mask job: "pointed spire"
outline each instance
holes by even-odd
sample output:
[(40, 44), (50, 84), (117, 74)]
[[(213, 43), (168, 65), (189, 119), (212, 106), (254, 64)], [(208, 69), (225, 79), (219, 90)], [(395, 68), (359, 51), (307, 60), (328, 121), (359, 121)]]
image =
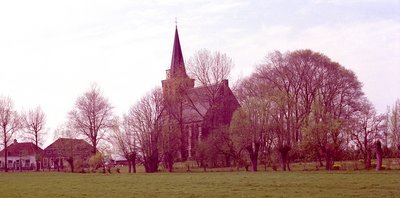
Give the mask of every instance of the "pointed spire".
[(186, 71), (185, 68), (184, 61), (180, 44), (177, 26), (176, 27), (174, 42), (172, 56), (170, 71), (170, 74), (171, 78), (182, 77), (187, 77)]

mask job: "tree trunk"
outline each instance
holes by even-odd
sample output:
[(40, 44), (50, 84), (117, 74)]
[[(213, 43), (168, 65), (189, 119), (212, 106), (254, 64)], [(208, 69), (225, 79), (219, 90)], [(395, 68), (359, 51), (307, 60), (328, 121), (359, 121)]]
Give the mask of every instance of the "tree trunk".
[(22, 171), (22, 157), (20, 156), (19, 165), (19, 169), (21, 173)]
[(333, 161), (334, 148), (333, 144), (327, 144), (325, 147), (325, 156), (326, 154), (325, 158), (326, 162), (325, 166), (326, 170), (332, 170), (332, 166), (333, 162), (332, 159)]
[(258, 153), (260, 145), (259, 143), (253, 143), (252, 145), (247, 147), (247, 152), (248, 150), (250, 158), (252, 165), (252, 169), (255, 173), (257, 171), (258, 157)]
[(151, 166), (152, 164), (151, 170), (152, 168), (152, 172), (157, 172), (158, 170), (158, 166), (159, 160), (158, 155), (158, 151), (156, 152), (152, 155), (152, 161)]
[(253, 172), (257, 172), (258, 156), (258, 152), (254, 151), (253, 152), (253, 148), (249, 148), (248, 151), (249, 151), (250, 159), (252, 164), (252, 168)]
[(382, 156), (383, 154), (381, 146), (381, 142), (378, 140), (376, 143), (376, 155), (377, 161), (376, 170), (378, 171), (382, 169)]
[(128, 173), (131, 173), (132, 171), (132, 165), (130, 160), (128, 158), (127, 162), (128, 160)]
[(364, 157), (365, 169), (367, 169), (367, 170), (371, 168), (371, 152), (369, 151), (368, 150), (366, 154), (364, 154)]
[(398, 156), (399, 160), (398, 159), (399, 162), (399, 166), (400, 164), (400, 144), (397, 145), (398, 152)]
[(40, 168), (39, 165), (39, 160), (36, 160), (36, 171), (38, 172)]
[(325, 166), (323, 165), (323, 161), (321, 157), (321, 155), (319, 151), (317, 151), (317, 156), (320, 168), (321, 167)]
[[(92, 150), (93, 155), (96, 155), (97, 151), (96, 145), (97, 147), (96, 143), (93, 143), (93, 152)], [(96, 141), (96, 140), (95, 139), (95, 141)]]
[(286, 171), (286, 165), (287, 157), (287, 153), (281, 152), (281, 162), (282, 170), (285, 171)]
[(146, 159), (145, 160), (144, 165), (145, 167), (145, 171), (148, 173), (152, 173), (157, 171), (158, 169), (158, 154), (159, 153), (155, 152), (153, 154)]
[(252, 159), (252, 168), (253, 172), (257, 172), (257, 159)]
[(71, 167), (71, 172), (74, 172), (74, 161), (72, 160), (70, 165)]
[[(5, 172), (8, 172), (8, 160), (7, 162), (8, 156), (8, 150), (6, 145), (4, 151), (5, 155), (4, 154), (5, 162)], [(3, 144), (5, 145), (7, 144)]]
[(332, 157), (330, 152), (327, 152), (326, 155), (326, 159), (325, 157), (326, 161), (326, 165), (325, 166), (326, 170), (331, 170), (332, 168)]
[[(180, 148), (181, 158), (180, 160), (183, 162), (187, 160), (186, 152), (186, 148), (184, 144), (183, 146), (184, 140), (181, 140), (181, 144)], [(178, 159), (177, 160), (178, 162)]]
[(290, 146), (286, 145), (280, 148), (278, 148), (279, 153), (280, 151), (281, 157), (281, 162), (282, 170), (285, 171), (287, 170), (287, 167), (289, 167), (288, 160), (288, 153), (290, 150), (291, 149)]
[(227, 155), (226, 153), (225, 158), (226, 167), (231, 167), (231, 160), (230, 155)]
[(67, 161), (70, 165), (71, 169), (71, 172), (74, 172), (74, 161), (72, 157), (71, 157), (67, 159)]
[(147, 162), (145, 161), (147, 160), (144, 160), (143, 165), (145, 169), (146, 174), (147, 173), (150, 173), (149, 163)]
[(58, 173), (60, 170), (60, 168), (58, 160), (57, 161), (57, 165), (56, 163), (57, 171)]
[(168, 165), (168, 172), (173, 172), (173, 165), (174, 164), (170, 163)]
[(130, 153), (125, 155), (126, 158), (128, 163), (129, 169), (129, 173), (136, 173), (136, 152), (132, 152)]
[(167, 172), (172, 172), (173, 170), (173, 163), (172, 154), (171, 156), (170, 152), (166, 152), (165, 154), (164, 152), (164, 160), (165, 168), (169, 171)]
[(38, 161), (39, 156), (38, 147), (39, 149), (38, 144), (38, 136), (37, 134), (39, 133), (35, 133), (35, 146), (36, 144), (35, 153), (36, 167), (36, 171), (39, 171), (39, 159)]
[(207, 172), (207, 166), (205, 164), (203, 167), (203, 171), (206, 172)]
[(136, 173), (136, 161), (134, 158), (131, 163), (133, 171), (133, 173)]
[(168, 153), (165, 153), (164, 158), (165, 156), (165, 161), (166, 167), (167, 165), (168, 172), (172, 172), (173, 170), (173, 157), (171, 153), (170, 152), (166, 152)]

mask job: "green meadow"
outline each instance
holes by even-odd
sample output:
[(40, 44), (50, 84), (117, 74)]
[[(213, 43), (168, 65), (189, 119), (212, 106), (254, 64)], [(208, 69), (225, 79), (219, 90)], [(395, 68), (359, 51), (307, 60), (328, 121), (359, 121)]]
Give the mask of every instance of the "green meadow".
[(30, 172), (0, 173), (0, 197), (209, 197), (330, 197), (400, 197), (400, 170), (379, 171), (301, 171), (285, 172), (279, 171), (241, 172), (203, 172), (155, 173), (151, 174), (141, 173), (134, 174), (120, 173), (105, 174), (101, 173), (89, 173), (85, 174), (77, 173), (49, 172)]

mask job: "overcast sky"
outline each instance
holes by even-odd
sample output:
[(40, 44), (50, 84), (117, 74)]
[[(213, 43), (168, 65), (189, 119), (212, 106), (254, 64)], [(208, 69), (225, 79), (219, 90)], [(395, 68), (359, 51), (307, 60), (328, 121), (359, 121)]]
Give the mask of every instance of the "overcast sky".
[(115, 113), (121, 115), (142, 96), (156, 86), (160, 86), (170, 64), (176, 16), (178, 20), (178, 26), (183, 53), (186, 60), (201, 48), (223, 52), (233, 59), (235, 66), (231, 80), (247, 76), (262, 62), (267, 54), (275, 50), (285, 51), (308, 48), (322, 53), (354, 72), (363, 84), (363, 90), (376, 107), (379, 112), (385, 112), (387, 105), (393, 105), (395, 100), (400, 97), (400, 0), (293, 0), (289, 1), (273, 0), (250, 1), (230, 0), (214, 1), (187, 0), (156, 1), (98, 1), (69, 0), (67, 1), (14, 0), (0, 2), (0, 95), (11, 97), (14, 101), (16, 110), (26, 110), (40, 105), (47, 115), (49, 132), (51, 137), (55, 128), (67, 121), (67, 114), (72, 108), (76, 99), (95, 82), (101, 87), (105, 95), (115, 108)]

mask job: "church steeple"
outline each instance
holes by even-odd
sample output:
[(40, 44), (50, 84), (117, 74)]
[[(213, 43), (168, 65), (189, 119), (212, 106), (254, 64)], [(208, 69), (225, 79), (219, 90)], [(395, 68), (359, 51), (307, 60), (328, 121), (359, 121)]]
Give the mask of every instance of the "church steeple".
[(175, 97), (179, 96), (189, 89), (194, 88), (194, 79), (189, 78), (186, 72), (181, 48), (179, 38), (177, 27), (176, 26), (175, 34), (171, 64), (170, 69), (166, 71), (166, 79), (162, 81), (163, 93), (167, 101), (171, 100)]
[(176, 26), (174, 42), (173, 47), (172, 57), (170, 69), (170, 77), (173, 78), (186, 78), (188, 77), (186, 73), (183, 56), (179, 39), (178, 31), (177, 26)]

